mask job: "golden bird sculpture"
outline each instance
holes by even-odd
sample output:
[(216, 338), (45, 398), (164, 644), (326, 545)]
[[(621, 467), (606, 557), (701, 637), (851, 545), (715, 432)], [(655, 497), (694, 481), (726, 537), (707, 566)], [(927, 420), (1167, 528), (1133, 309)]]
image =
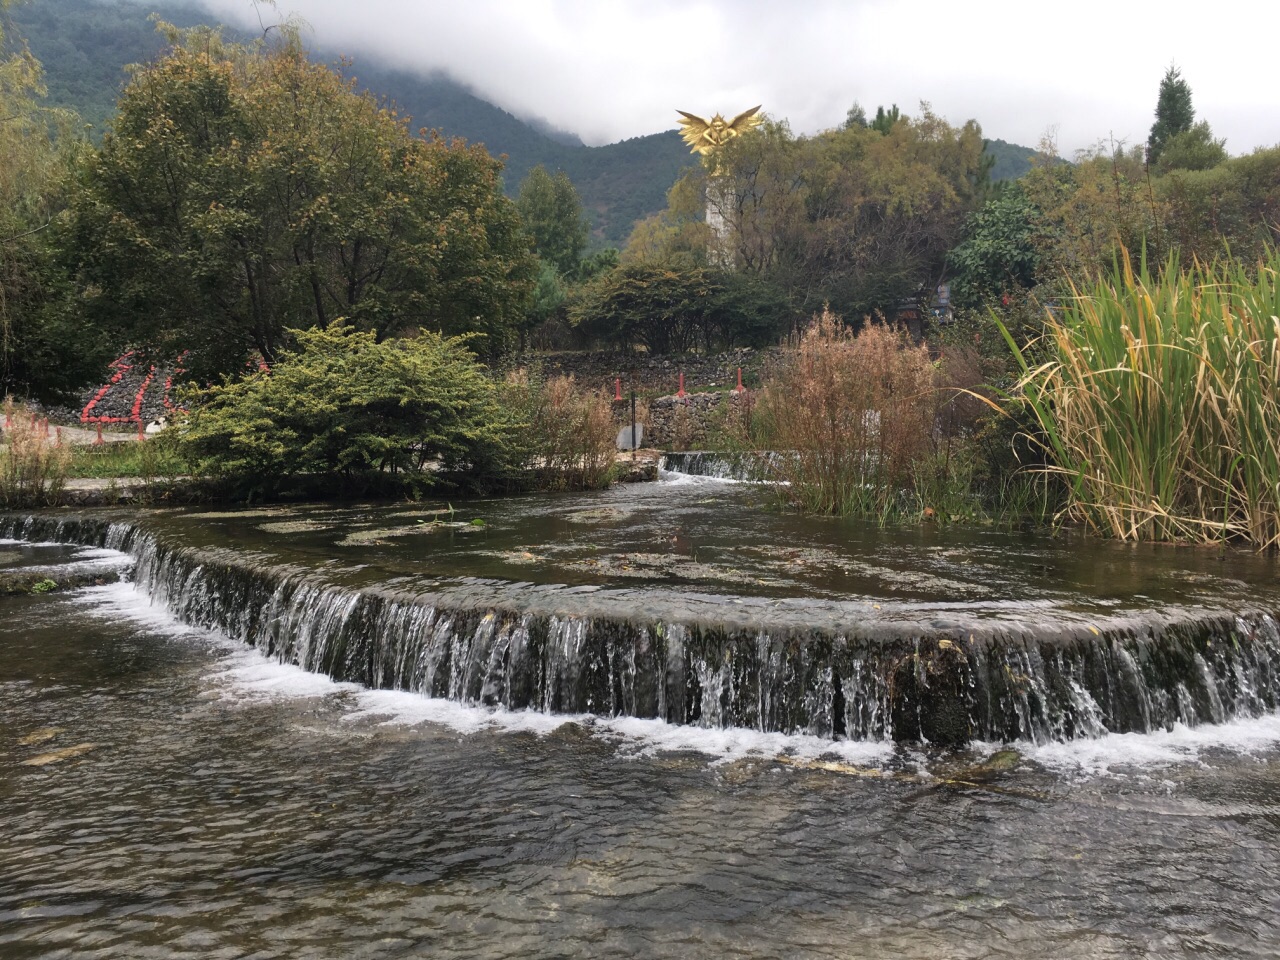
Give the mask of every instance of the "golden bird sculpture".
[(679, 122), (683, 128), (681, 134), (685, 142), (690, 145), (692, 151), (707, 157), (732, 139), (746, 132), (761, 123), (763, 118), (758, 114), (762, 106), (758, 105), (726, 121), (719, 112), (709, 121), (685, 111), (677, 110), (682, 118)]

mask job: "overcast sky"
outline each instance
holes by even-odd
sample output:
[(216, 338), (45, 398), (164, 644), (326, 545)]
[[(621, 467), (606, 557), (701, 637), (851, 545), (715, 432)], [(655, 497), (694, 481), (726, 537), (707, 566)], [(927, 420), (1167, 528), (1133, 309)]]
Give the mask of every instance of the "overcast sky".
[[(787, 119), (798, 134), (838, 126), (855, 98), (873, 114), (877, 105), (896, 103), (908, 114), (924, 99), (952, 123), (977, 118), (987, 136), (1034, 147), (1051, 131), (1063, 156), (1111, 137), (1133, 144), (1146, 142), (1160, 79), (1173, 62), (1191, 86), (1198, 119), (1207, 119), (1232, 155), (1280, 143), (1280, 2), (1079, 0), (1072, 3), (843, 0), (374, 0), (279, 0), (280, 11), (296, 13), (309, 23), (316, 44), (356, 57), (375, 53), (390, 65), (421, 71), (442, 70), (518, 117), (539, 116), (595, 145), (674, 128), (677, 108), (706, 116), (718, 111), (728, 116), (760, 103), (771, 117)], [(249, 0), (204, 0), (228, 22), (257, 23)]]

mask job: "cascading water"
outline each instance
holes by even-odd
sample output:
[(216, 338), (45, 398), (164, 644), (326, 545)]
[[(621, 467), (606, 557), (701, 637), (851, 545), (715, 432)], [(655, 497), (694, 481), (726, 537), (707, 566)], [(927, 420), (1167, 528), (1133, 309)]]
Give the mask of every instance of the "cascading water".
[(250, 550), (190, 546), (140, 525), (86, 517), (35, 517), (0, 520), (0, 536), (105, 546), (133, 556), (136, 587), (187, 623), (223, 632), (279, 660), (345, 681), (504, 709), (661, 718), (671, 723), (874, 740), (920, 740), (955, 746), (971, 740), (1044, 742), (1227, 720), (1275, 710), (1280, 699), (1280, 636), (1274, 616), (1266, 609), (1166, 611), (1139, 622), (1119, 617), (1046, 629), (1007, 621), (883, 617), (877, 604), (830, 604), (825, 623), (790, 622), (783, 602), (733, 599), (703, 603), (691, 616), (677, 617), (653, 604), (629, 603), (623, 592), (510, 584), (467, 577), (453, 582), (409, 580), (350, 585), (318, 568), (272, 560)]
[(666, 453), (659, 460), (659, 471), (668, 474), (747, 482), (767, 482), (772, 479), (774, 466), (779, 454), (767, 452), (750, 452), (735, 454), (701, 451)]

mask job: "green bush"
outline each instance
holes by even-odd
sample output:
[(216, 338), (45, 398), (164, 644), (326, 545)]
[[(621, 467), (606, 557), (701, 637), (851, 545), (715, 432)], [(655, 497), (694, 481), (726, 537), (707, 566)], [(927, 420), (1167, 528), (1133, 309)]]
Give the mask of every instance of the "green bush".
[(509, 478), (512, 470), (512, 442), (520, 425), (498, 400), (497, 388), (466, 347), (465, 338), (446, 338), (426, 331), (414, 338), (380, 341), (337, 320), (326, 328), (296, 332), (299, 346), (269, 371), (207, 390), (193, 402), (191, 415), (178, 427), (178, 449), (198, 474), (217, 481), (242, 497), (272, 496), (299, 485), (339, 495), (414, 492), (446, 479), (481, 488)]

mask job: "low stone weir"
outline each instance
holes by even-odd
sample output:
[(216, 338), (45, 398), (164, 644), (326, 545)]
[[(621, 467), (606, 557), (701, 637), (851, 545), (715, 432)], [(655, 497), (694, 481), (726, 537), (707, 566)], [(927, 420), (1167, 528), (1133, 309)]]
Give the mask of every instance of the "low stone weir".
[(1053, 624), (1024, 625), (1012, 615), (967, 617), (922, 606), (888, 609), (864, 602), (828, 603), (821, 614), (776, 600), (714, 597), (676, 610), (638, 591), (507, 583), (464, 578), (454, 581), (407, 578), (352, 585), (316, 567), (270, 562), (246, 550), (192, 547), (138, 525), (93, 516), (0, 516), (0, 537), (102, 546), (132, 555), (137, 587), (186, 623), (223, 632), (279, 660), (341, 680), (508, 709), (663, 718), (667, 722), (875, 740), (924, 741), (953, 747), (972, 740), (1041, 742), (1229, 720), (1275, 710), (1280, 699), (1280, 638), (1273, 610), (1162, 607), (1146, 616), (1064, 616)]

